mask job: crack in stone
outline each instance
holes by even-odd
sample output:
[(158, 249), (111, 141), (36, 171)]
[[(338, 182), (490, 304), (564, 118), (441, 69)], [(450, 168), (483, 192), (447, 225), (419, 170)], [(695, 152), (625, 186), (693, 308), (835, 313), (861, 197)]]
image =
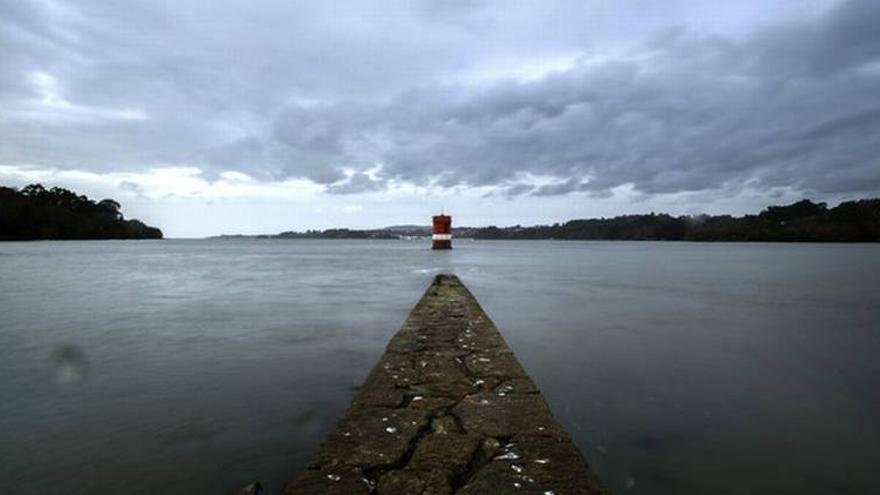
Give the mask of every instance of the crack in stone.
[(388, 466), (379, 467), (369, 470), (365, 470), (365, 476), (370, 482), (370, 493), (377, 493), (378, 482), (382, 475), (390, 471), (397, 469), (401, 469), (407, 465), (412, 457), (421, 439), (425, 437), (430, 432), (431, 428), (430, 423), (426, 426), (421, 428), (409, 443), (409, 447), (400, 461)]

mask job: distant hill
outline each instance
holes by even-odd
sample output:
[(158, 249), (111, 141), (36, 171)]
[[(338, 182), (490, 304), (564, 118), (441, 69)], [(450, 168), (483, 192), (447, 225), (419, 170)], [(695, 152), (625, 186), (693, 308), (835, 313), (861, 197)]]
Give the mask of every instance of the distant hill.
[[(868, 199), (844, 202), (830, 209), (826, 203), (815, 203), (807, 199), (785, 206), (770, 206), (758, 214), (739, 217), (724, 215), (673, 216), (666, 214), (627, 215), (610, 218), (572, 220), (550, 225), (499, 227), (453, 227), (453, 235), (460, 238), (495, 240), (508, 239), (615, 240), (719, 241), (814, 242), (880, 242), (880, 199)], [(410, 225), (371, 230), (335, 229), (280, 233), (276, 238), (387, 239), (393, 239), (431, 235), (428, 227)]]
[(96, 202), (83, 195), (79, 195), (66, 189), (55, 187), (47, 190), (41, 184), (33, 184), (19, 190), (0, 186), (0, 240), (62, 240), (85, 239), (161, 239), (163, 235), (160, 229), (146, 225), (138, 220), (125, 220), (120, 211), (121, 205), (113, 199), (106, 199)]

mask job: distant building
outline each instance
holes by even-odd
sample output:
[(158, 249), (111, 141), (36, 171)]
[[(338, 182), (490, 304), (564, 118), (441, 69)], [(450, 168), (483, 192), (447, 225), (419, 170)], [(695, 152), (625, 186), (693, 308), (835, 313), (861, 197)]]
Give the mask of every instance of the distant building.
[(452, 217), (441, 213), (440, 215), (433, 216), (432, 241), (432, 249), (451, 249), (451, 240), (452, 238), (451, 227)]

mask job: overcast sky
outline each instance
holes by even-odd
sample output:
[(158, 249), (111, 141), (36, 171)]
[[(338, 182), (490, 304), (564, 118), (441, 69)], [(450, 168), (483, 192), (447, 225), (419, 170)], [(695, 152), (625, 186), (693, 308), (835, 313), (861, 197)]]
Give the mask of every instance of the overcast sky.
[(804, 197), (831, 202), (880, 195), (880, 0), (796, 0), (713, 2), (702, 0), (460, 1), (372, 1), (90, 0), (0, 0), (0, 184), (18, 186), (33, 182), (67, 187), (92, 196), (118, 198), (125, 214), (161, 227), (170, 238), (225, 233), (265, 233), (337, 226), (374, 227), (405, 223), (425, 224), (440, 207), (453, 214), (456, 225), (528, 224), (639, 212), (744, 213)]

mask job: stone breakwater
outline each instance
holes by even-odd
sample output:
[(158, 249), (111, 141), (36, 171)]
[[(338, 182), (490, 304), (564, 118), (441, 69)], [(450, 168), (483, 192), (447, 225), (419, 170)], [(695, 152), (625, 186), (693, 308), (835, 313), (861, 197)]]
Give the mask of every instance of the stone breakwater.
[(516, 493), (548, 495), (590, 494), (610, 493), (592, 472), (574, 444), (553, 417), (539, 390), (526, 374), (506, 342), (470, 292), (454, 275), (438, 275), (392, 340), (335, 429), (323, 443), (304, 472), (285, 488), (286, 494), (370, 494), (393, 495), (490, 494)]

